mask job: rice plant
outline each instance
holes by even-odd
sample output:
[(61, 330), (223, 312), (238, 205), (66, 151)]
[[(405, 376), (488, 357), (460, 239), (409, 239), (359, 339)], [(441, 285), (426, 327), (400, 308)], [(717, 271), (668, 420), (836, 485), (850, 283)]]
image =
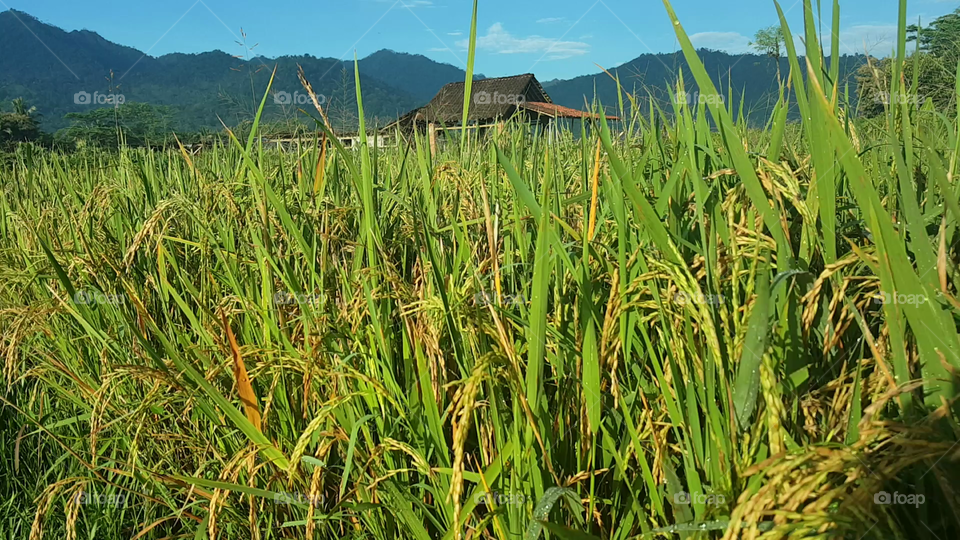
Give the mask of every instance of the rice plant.
[[(521, 120), (443, 144), (435, 154), (422, 133), (400, 147), (347, 149), (335, 142), (317, 106), (317, 142), (294, 154), (265, 150), (255, 128), (243, 142), (232, 136), (200, 155), (128, 149), (57, 154), (22, 146), (4, 172), (0, 210), (0, 326), (5, 385), (0, 416), (2, 535), (7, 538), (343, 538), (481, 539), (786, 538), (955, 538), (960, 530), (957, 463), (958, 278), (956, 162), (960, 117), (898, 104), (879, 125), (853, 118), (836, 82), (836, 38), (824, 54), (811, 0), (804, 0), (803, 44), (785, 30), (791, 69), (776, 111), (764, 129), (753, 128), (723, 102), (684, 103), (642, 116), (625, 95), (622, 127), (599, 120), (581, 133), (545, 137)], [(668, 0), (663, 0), (692, 73), (700, 93), (718, 95)], [(897, 66), (905, 59), (906, 1), (901, 1)], [(891, 91), (910, 91), (910, 74), (894, 70)], [(787, 124), (788, 106), (800, 107), (802, 122)], [(839, 6), (834, 2), (832, 36), (839, 31)]]

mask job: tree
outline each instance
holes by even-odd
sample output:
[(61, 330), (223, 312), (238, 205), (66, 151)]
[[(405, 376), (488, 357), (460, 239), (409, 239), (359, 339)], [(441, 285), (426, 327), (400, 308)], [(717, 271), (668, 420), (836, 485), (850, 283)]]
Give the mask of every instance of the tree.
[(23, 98), (18, 98), (12, 101), (14, 111), (10, 113), (0, 112), (0, 150), (11, 150), (17, 143), (35, 141), (41, 138), (42, 132), (39, 126), (39, 115), (35, 114), (36, 108), (27, 106)]
[(785, 38), (782, 28), (778, 25), (774, 25), (757, 31), (753, 40), (749, 44), (752, 48), (761, 53), (770, 56), (775, 60), (777, 71), (778, 80), (781, 80), (780, 64), (780, 60), (785, 44)]
[(921, 107), (925, 102), (930, 101), (938, 110), (946, 110), (952, 106), (955, 80), (944, 75), (946, 71), (941, 59), (930, 54), (921, 52), (907, 57), (900, 72), (908, 74), (907, 81), (912, 81), (912, 74), (916, 66), (918, 77), (918, 84), (915, 92), (909, 90), (891, 93), (890, 86), (894, 58), (872, 59), (858, 70), (856, 77), (859, 114), (866, 117), (873, 117), (881, 115), (891, 107), (898, 107), (905, 104), (914, 109)]
[(868, 117), (882, 114), (888, 107), (906, 104), (916, 109), (929, 100), (938, 110), (946, 110), (953, 106), (955, 99), (956, 70), (960, 56), (960, 7), (953, 12), (936, 19), (928, 26), (912, 25), (907, 28), (907, 41), (916, 42), (919, 50), (906, 58), (900, 72), (907, 75), (907, 81), (911, 81), (915, 68), (918, 75), (917, 88), (894, 94), (889, 91), (894, 59), (887, 58), (864, 65), (857, 74), (859, 109), (861, 114)]
[(942, 59), (947, 64), (955, 67), (960, 56), (960, 7), (953, 12), (935, 19), (929, 26), (911, 25), (907, 28), (909, 42), (918, 42), (920, 50)]
[(785, 38), (782, 29), (779, 24), (758, 30), (755, 35), (753, 41), (748, 43), (754, 50), (774, 58), (779, 64), (779, 60), (785, 47)]
[(103, 147), (116, 148), (122, 143), (128, 146), (141, 146), (162, 145), (172, 140), (170, 120), (171, 114), (169, 107), (130, 102), (110, 108), (100, 108), (87, 112), (66, 114), (65, 118), (71, 121), (71, 126), (60, 130), (57, 134), (58, 138), (74, 141), (83, 140), (90, 144)]
[(22, 97), (18, 97), (12, 101), (13, 108), (13, 112), (17, 114), (29, 116), (34, 114), (36, 110), (36, 107), (28, 107), (25, 101)]

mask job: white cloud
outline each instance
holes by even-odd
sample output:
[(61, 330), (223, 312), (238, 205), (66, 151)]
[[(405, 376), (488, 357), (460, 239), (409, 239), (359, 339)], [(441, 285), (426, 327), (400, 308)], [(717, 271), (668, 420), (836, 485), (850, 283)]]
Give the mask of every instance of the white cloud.
[(704, 48), (724, 51), (733, 54), (743, 54), (751, 51), (749, 46), (750, 38), (736, 32), (702, 32), (690, 35), (690, 40), (696, 48)]
[[(563, 41), (558, 39), (533, 35), (526, 37), (518, 37), (511, 34), (498, 22), (488, 28), (486, 35), (478, 36), (476, 45), (478, 49), (490, 51), (499, 54), (532, 54), (536, 53), (549, 54), (549, 59), (558, 60), (586, 54), (590, 48), (589, 44), (576, 41)], [(457, 46), (465, 49), (469, 43), (466, 39), (455, 42)]]
[(447, 35), (452, 36), (461, 36), (462, 34), (462, 32), (458, 31), (456, 32), (448, 32)]
[(543, 24), (548, 24), (561, 22), (565, 20), (565, 18), (561, 17), (550, 17), (546, 18), (542, 18), (536, 21), (536, 23)]
[(429, 52), (445, 52), (449, 51), (452, 52), (450, 48), (444, 47), (436, 47), (428, 49)]

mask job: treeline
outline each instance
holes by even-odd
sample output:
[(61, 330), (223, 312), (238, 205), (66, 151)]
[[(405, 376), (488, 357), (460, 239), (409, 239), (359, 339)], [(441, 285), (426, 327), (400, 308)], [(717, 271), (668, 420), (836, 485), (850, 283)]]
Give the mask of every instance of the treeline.
[[(228, 139), (227, 128), (220, 130), (204, 129), (180, 130), (171, 107), (141, 103), (126, 103), (111, 107), (100, 108), (81, 113), (68, 113), (65, 117), (69, 125), (53, 133), (44, 132), (41, 127), (42, 116), (35, 107), (30, 106), (22, 99), (16, 99), (6, 107), (0, 107), (0, 152), (12, 152), (20, 143), (30, 143), (44, 147), (67, 151), (87, 147), (115, 149), (121, 146), (159, 148), (177, 144), (201, 144)], [(289, 136), (313, 131), (309, 123), (300, 119), (288, 119), (263, 123), (258, 132), (265, 137), (278, 136)], [(239, 138), (245, 138), (252, 128), (252, 121), (243, 121), (228, 128)]]
[(937, 110), (947, 111), (955, 108), (957, 97), (957, 71), (960, 64), (960, 7), (952, 13), (939, 17), (927, 26), (912, 25), (907, 28), (907, 41), (914, 52), (907, 59), (901, 71), (907, 79), (907, 86), (913, 90), (893, 95), (890, 91), (890, 85), (893, 59), (889, 58), (870, 62), (859, 70), (857, 80), (860, 97), (860, 115), (875, 116), (881, 114), (891, 106), (905, 105), (918, 108), (927, 104)]

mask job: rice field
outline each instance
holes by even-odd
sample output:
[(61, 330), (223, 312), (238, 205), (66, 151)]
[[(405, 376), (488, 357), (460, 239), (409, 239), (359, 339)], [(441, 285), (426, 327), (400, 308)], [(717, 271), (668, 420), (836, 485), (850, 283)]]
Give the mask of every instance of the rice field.
[[(789, 40), (790, 83), (768, 125), (757, 130), (721, 102), (677, 103), (646, 115), (631, 113), (631, 95), (616, 105), (626, 121), (615, 129), (601, 119), (587, 131), (543, 137), (521, 122), (443, 143), (435, 154), (422, 133), (400, 147), (347, 149), (335, 143), (317, 110), (317, 143), (293, 154), (265, 150), (255, 132), (194, 155), (180, 150), (54, 153), (23, 145), (0, 176), (0, 351), (5, 385), (0, 400), (0, 536), (12, 539), (516, 539), (759, 538), (948, 539), (959, 534), (957, 371), (960, 367), (957, 148), (960, 110), (948, 115), (899, 103), (877, 121), (860, 121), (847, 109), (828, 51), (839, 49), (835, 39), (821, 50), (813, 6), (805, 0), (804, 42)], [(668, 2), (664, 2), (687, 60), (699, 93), (719, 95)], [(911, 92), (911, 75), (894, 69), (891, 92)], [(898, 59), (905, 58), (905, 2), (901, 2)], [(787, 104), (799, 107), (803, 121), (787, 124)]]

